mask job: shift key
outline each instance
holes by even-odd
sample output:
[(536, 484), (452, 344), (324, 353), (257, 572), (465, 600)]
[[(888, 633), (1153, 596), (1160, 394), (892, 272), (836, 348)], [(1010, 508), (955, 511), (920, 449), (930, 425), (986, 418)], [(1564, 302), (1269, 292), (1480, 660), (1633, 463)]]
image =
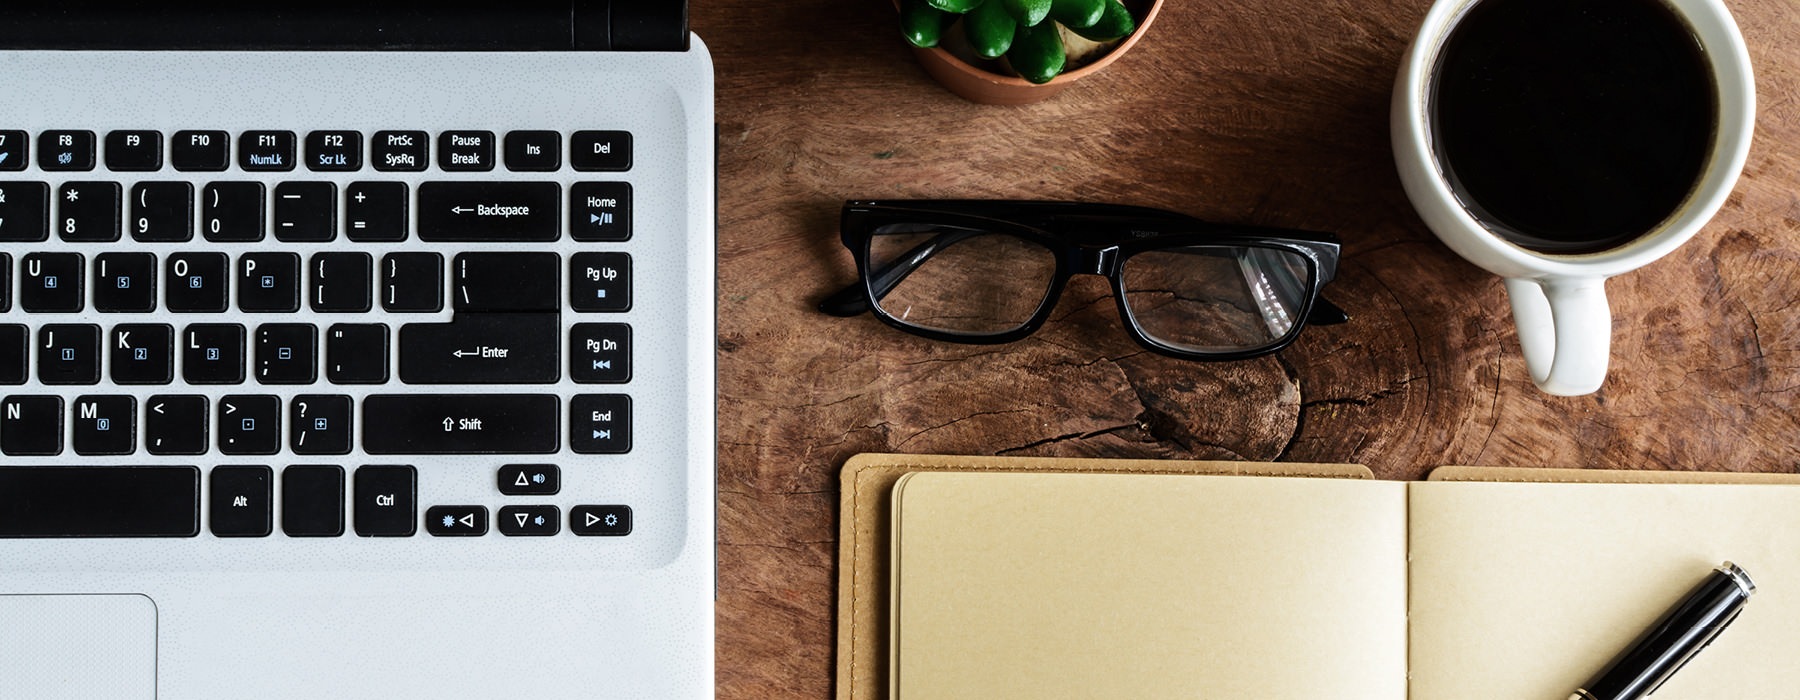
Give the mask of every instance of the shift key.
[(406, 394), (402, 395), (371, 395), (364, 399), (362, 448), (372, 455), (479, 454), (549, 454), (558, 450), (559, 406), (557, 396), (545, 394)]

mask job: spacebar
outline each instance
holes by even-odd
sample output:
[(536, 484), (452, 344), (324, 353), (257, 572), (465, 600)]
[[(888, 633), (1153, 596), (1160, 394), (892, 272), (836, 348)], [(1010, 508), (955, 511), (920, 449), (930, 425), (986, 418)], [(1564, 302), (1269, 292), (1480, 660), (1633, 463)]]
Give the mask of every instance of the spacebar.
[(125, 537), (192, 537), (198, 535), (199, 497), (199, 470), (193, 466), (0, 466), (0, 538)]
[(551, 394), (401, 394), (367, 396), (363, 406), (363, 447), (366, 453), (384, 455), (478, 454), (539, 454), (556, 452), (559, 444), (559, 399)]

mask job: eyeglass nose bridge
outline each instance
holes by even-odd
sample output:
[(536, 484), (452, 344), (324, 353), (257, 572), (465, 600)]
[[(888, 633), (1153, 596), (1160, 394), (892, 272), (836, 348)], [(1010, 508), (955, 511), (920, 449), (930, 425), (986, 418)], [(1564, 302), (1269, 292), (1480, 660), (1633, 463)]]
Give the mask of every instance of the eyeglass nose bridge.
[(1072, 274), (1089, 274), (1112, 278), (1119, 265), (1119, 246), (1078, 246), (1072, 249), (1069, 268)]

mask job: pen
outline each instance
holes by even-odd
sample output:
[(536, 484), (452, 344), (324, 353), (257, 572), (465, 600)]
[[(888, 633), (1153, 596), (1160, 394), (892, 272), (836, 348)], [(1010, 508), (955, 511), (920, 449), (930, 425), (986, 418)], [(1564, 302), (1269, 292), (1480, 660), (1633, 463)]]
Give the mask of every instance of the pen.
[(1756, 587), (1745, 570), (1727, 560), (1590, 681), (1573, 693), (1568, 700), (1635, 700), (1651, 694), (1695, 655), (1713, 641), (1719, 633), (1737, 617)]

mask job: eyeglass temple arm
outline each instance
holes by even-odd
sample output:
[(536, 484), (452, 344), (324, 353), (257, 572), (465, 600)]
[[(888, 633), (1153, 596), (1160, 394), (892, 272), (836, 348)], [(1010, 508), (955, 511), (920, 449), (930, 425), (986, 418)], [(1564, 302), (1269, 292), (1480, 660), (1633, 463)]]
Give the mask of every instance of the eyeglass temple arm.
[(1307, 318), (1308, 323), (1314, 325), (1335, 325), (1347, 322), (1350, 318), (1345, 311), (1331, 302), (1322, 295), (1317, 295)]
[[(916, 246), (900, 257), (871, 273), (868, 286), (877, 300), (883, 298), (896, 286), (932, 256), (954, 244), (984, 233), (975, 231), (958, 230), (941, 233)], [(859, 280), (831, 295), (820, 303), (819, 310), (828, 314), (841, 317), (855, 316), (869, 310), (869, 298), (864, 292), (864, 284)]]

